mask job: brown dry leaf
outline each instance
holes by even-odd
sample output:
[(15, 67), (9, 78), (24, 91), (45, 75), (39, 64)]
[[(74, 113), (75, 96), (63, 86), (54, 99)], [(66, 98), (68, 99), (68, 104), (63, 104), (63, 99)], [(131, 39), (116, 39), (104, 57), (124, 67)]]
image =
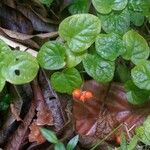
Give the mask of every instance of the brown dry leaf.
[[(73, 113), (75, 121), (75, 127), (77, 132), (82, 136), (94, 137), (99, 139), (103, 139), (104, 138), (118, 126), (118, 125), (123, 124), (123, 125), (118, 131), (119, 134), (122, 130), (126, 134), (128, 138), (134, 133), (134, 129), (142, 123), (147, 115), (150, 113), (149, 106), (150, 105), (140, 107), (136, 107), (131, 105), (127, 102), (126, 95), (124, 88), (120, 84), (116, 83), (112, 83), (109, 85), (104, 85), (100, 84), (95, 81), (91, 80), (84, 83), (84, 84), (81, 89), (87, 90), (92, 92), (94, 96), (91, 100), (84, 103), (79, 102), (81, 101), (75, 100), (74, 102), (73, 109)], [(115, 136), (115, 133), (110, 136), (107, 140), (115, 140), (116, 134)]]
[(51, 110), (49, 109), (42, 94), (42, 92), (37, 81), (35, 79), (32, 83), (32, 87), (34, 95), (34, 97), (36, 105), (37, 115), (36, 124), (41, 126), (46, 125), (53, 125), (53, 118)]
[(42, 135), (40, 131), (40, 126), (37, 125), (35, 119), (30, 126), (29, 129), (30, 127), (29, 141), (30, 142), (32, 142), (37, 141), (39, 145), (40, 144), (41, 144), (45, 142), (46, 141), (44, 137)]
[(10, 104), (10, 108), (11, 112), (13, 115), (16, 121), (22, 121), (22, 120), (19, 115), (20, 113), (20, 111), (18, 111), (14, 104)]

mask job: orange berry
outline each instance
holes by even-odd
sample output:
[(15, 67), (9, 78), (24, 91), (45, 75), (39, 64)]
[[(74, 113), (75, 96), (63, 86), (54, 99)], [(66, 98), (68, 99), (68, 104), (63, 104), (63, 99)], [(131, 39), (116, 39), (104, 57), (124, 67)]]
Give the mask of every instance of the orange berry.
[(119, 146), (121, 142), (121, 139), (119, 135), (116, 137), (116, 142)]
[(82, 94), (80, 89), (75, 89), (72, 93), (73, 98), (76, 99), (80, 99), (81, 95)]
[(85, 97), (83, 92), (81, 96), (80, 95), (80, 100), (83, 102), (85, 102), (86, 98), (85, 100)]
[(86, 91), (84, 95), (85, 96), (85, 100), (86, 98), (87, 100), (93, 97), (93, 96), (92, 92), (88, 91)]

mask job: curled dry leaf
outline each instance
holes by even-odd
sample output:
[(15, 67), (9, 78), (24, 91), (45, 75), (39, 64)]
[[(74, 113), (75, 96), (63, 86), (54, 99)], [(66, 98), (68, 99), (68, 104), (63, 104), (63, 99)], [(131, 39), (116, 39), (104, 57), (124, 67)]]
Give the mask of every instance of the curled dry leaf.
[[(123, 124), (119, 129), (117, 133), (121, 133), (122, 131), (126, 134), (127, 138), (133, 135), (135, 127), (139, 126), (150, 112), (149, 108), (150, 104), (146, 104), (145, 106), (137, 107), (132, 105), (128, 103), (126, 96), (125, 90), (124, 90), (123, 86), (117, 83), (111, 83), (110, 85), (106, 85), (100, 84), (93, 80), (84, 83), (82, 87), (82, 90), (87, 90), (92, 92), (93, 94), (93, 98), (89, 101), (84, 102), (86, 103), (82, 103), (76, 100), (74, 101), (73, 108), (73, 113), (75, 121), (75, 126), (76, 132), (78, 132), (81, 136), (92, 137), (90, 138), (95, 137), (95, 139), (102, 139), (104, 138), (117, 127), (121, 124)], [(116, 137), (115, 133), (114, 133), (106, 139), (109, 141), (115, 141)]]
[(44, 137), (42, 135), (40, 131), (40, 125), (39, 127), (36, 123), (36, 121), (33, 121), (31, 125), (30, 126), (30, 131), (31, 131), (29, 135), (29, 142), (32, 142), (37, 141), (37, 143), (41, 144), (45, 142), (46, 141)]

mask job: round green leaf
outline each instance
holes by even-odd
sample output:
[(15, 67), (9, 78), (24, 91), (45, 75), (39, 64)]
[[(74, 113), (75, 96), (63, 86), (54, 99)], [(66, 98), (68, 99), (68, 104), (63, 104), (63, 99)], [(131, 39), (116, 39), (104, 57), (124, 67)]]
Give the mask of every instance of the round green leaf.
[(103, 30), (107, 33), (111, 33), (112, 32), (120, 34), (123, 34), (128, 31), (130, 24), (130, 14), (128, 10), (126, 8), (125, 10), (118, 12), (111, 12), (110, 14), (104, 15), (99, 15), (101, 14), (97, 15), (100, 17), (102, 25)]
[(60, 69), (64, 67), (66, 63), (65, 62), (65, 50), (66, 52), (65, 48), (62, 43), (56, 42), (46, 42), (41, 48), (38, 54), (37, 58), (39, 63), (40, 63), (41, 67), (43, 67), (45, 69), (52, 70), (56, 70)]
[(76, 14), (78, 15), (74, 15), (67, 18), (62, 21), (59, 27), (59, 33), (62, 38), (67, 41), (68, 46), (71, 50), (72, 51), (78, 53), (84, 51), (91, 46), (94, 42), (96, 38), (96, 37), (100, 32), (101, 28), (101, 24), (99, 18), (91, 14)]
[(85, 56), (86, 56), (87, 52), (86, 52), (79, 54), (74, 53), (69, 49), (67, 49), (66, 52), (66, 66), (69, 68), (75, 67), (77, 65), (82, 61)]
[(149, 100), (150, 91), (146, 90), (140, 89), (136, 86), (135, 85), (130, 79), (127, 83), (126, 81), (125, 87), (127, 91), (127, 93), (126, 93), (128, 101), (133, 104), (142, 104)]
[(123, 10), (126, 6), (128, 2), (128, 0), (92, 0), (93, 5), (98, 12), (103, 14), (107, 14), (111, 12), (113, 10)]
[(150, 90), (150, 61), (144, 60), (142, 61), (134, 67), (131, 71), (132, 81), (133, 79), (134, 84), (140, 88), (141, 89)]
[(13, 59), (9, 60), (8, 66), (3, 67), (2, 70), (2, 74), (4, 78), (5, 76), (6, 81), (7, 81), (13, 84), (22, 84), (27, 83), (33, 80), (37, 74), (39, 68), (38, 63), (35, 57), (26, 52), (16, 51), (14, 51), (13, 54)]
[(126, 52), (124, 53), (123, 58), (127, 60), (131, 60), (134, 64), (136, 64), (140, 61), (148, 58), (149, 56), (149, 54), (150, 50), (148, 45), (145, 39), (139, 34), (135, 31), (133, 30), (131, 30), (127, 32), (123, 37), (124, 44), (126, 48)]
[(96, 45), (96, 50), (99, 55), (103, 58), (111, 61), (114, 61), (117, 57), (125, 52), (125, 49), (123, 45), (123, 42), (120, 36), (116, 34), (112, 33), (108, 33), (110, 34), (101, 34), (97, 37), (95, 45)]
[(56, 72), (52, 74), (51, 79), (51, 83), (54, 89), (59, 92), (62, 93), (66, 93), (71, 94), (73, 90), (80, 87), (82, 83), (82, 80), (80, 74), (77, 69), (73, 68), (68, 68), (66, 69), (61, 72)]
[(111, 61), (105, 60), (98, 55), (95, 54), (95, 55), (88, 54), (84, 60), (83, 58), (83, 65), (85, 69), (85, 70), (89, 76), (90, 75), (94, 79), (98, 81), (103, 83), (111, 81), (113, 79), (115, 67), (115, 63)]

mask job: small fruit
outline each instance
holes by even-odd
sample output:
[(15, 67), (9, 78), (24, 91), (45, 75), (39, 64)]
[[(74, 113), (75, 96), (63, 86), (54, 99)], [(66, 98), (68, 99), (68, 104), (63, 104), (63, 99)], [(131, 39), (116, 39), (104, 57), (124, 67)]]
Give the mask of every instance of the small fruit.
[(93, 97), (93, 96), (92, 92), (88, 91), (86, 91), (84, 95), (85, 96), (85, 100), (86, 98), (87, 100)]
[(84, 100), (86, 100), (84, 95), (83, 92), (80, 98), (81, 101), (84, 102), (86, 101)]
[(121, 142), (121, 139), (119, 135), (116, 137), (116, 142), (119, 146)]
[(81, 90), (79, 89), (75, 89), (72, 93), (73, 98), (76, 99), (80, 99), (80, 98), (82, 94)]

